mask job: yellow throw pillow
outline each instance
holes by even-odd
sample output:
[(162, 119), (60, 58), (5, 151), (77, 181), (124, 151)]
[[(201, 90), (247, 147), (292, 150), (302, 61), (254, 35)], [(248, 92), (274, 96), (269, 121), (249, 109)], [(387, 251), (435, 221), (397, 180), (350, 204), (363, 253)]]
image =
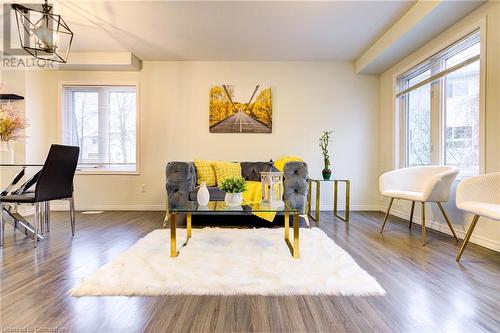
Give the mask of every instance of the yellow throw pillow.
[(224, 162), (215, 162), (213, 165), (215, 171), (217, 183), (217, 187), (218, 185), (219, 187), (226, 178), (238, 177), (242, 177), (242, 174), (241, 167), (240, 163)]
[(216, 186), (217, 184), (215, 171), (213, 166), (215, 162), (216, 161), (196, 160), (194, 162), (197, 174), (197, 185), (201, 185), (202, 182), (206, 182), (206, 186)]

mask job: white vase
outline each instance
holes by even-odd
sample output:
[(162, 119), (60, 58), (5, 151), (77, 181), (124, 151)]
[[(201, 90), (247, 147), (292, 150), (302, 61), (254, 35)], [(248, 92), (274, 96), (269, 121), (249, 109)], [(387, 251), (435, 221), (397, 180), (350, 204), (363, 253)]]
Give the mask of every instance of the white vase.
[(225, 202), (228, 207), (235, 207), (240, 206), (243, 200), (243, 198), (242, 193), (226, 193), (225, 196)]
[(210, 198), (210, 195), (205, 182), (202, 182), (197, 194), (197, 201), (199, 206), (207, 206), (209, 202)]
[(14, 163), (14, 151), (10, 142), (6, 141), (0, 141), (0, 164), (10, 164)]

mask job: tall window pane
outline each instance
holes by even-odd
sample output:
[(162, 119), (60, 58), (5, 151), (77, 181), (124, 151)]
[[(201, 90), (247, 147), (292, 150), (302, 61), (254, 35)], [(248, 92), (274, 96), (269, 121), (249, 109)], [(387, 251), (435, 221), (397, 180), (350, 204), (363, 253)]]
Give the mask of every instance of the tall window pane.
[(91, 163), (98, 162), (99, 144), (98, 146), (99, 136), (98, 125), (99, 121), (98, 104), (98, 91), (81, 91), (72, 93), (72, 117), (71, 128), (72, 126), (71, 144), (80, 147), (80, 162)]
[(136, 105), (136, 99), (135, 92), (119, 91), (109, 93), (110, 106), (110, 161), (114, 163), (135, 163), (136, 137), (136, 115), (135, 111)]
[[(428, 84), (410, 92), (407, 96), (407, 165), (411, 166), (426, 165), (431, 164), (431, 85)], [(428, 75), (426, 72), (421, 75)], [(418, 77), (414, 79), (418, 80)]]
[(476, 173), (479, 169), (479, 88), (480, 84), (479, 77), (480, 72), (479, 67), (479, 60), (465, 67), (446, 76), (445, 81), (446, 97), (445, 101), (444, 150), (445, 164), (457, 166), (462, 169), (463, 173)]

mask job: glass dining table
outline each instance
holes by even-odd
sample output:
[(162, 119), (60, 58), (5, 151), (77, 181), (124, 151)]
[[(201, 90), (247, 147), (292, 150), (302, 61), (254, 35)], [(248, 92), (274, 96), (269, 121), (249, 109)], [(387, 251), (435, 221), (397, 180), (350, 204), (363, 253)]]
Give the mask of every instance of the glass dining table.
[[(0, 203), (2, 195), (3, 196), (14, 194), (21, 194), (28, 190), (36, 181), (37, 172), (35, 172), (33, 176), (29, 177), (24, 183), (20, 185), (20, 181), (24, 179), (26, 175), (26, 169), (29, 168), (39, 169), (43, 167), (43, 164), (29, 163), (0, 163)], [(14, 231), (17, 231), (32, 239), (35, 237), (34, 229), (33, 225), (29, 222), (18, 212), (17, 205), (13, 204), (4, 205), (1, 205), (0, 213), (3, 214), (5, 213), (9, 218), (4, 219), (5, 222), (12, 224)], [(45, 225), (49, 225), (49, 221), (50, 220), (48, 203), (43, 208), (43, 220)], [(41, 227), (37, 233), (38, 240), (43, 240), (45, 229)]]

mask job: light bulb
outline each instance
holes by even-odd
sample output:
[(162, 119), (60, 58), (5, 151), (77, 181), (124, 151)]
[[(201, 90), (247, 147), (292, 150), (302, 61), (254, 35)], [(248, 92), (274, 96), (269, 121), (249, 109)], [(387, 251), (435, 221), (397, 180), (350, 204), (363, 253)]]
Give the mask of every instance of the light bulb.
[(57, 47), (57, 34), (54, 35), (54, 31), (48, 27), (48, 19), (42, 19), (37, 26), (33, 29), (33, 34), (36, 36), (37, 40), (36, 42), (45, 50), (50, 52), (54, 52)]

